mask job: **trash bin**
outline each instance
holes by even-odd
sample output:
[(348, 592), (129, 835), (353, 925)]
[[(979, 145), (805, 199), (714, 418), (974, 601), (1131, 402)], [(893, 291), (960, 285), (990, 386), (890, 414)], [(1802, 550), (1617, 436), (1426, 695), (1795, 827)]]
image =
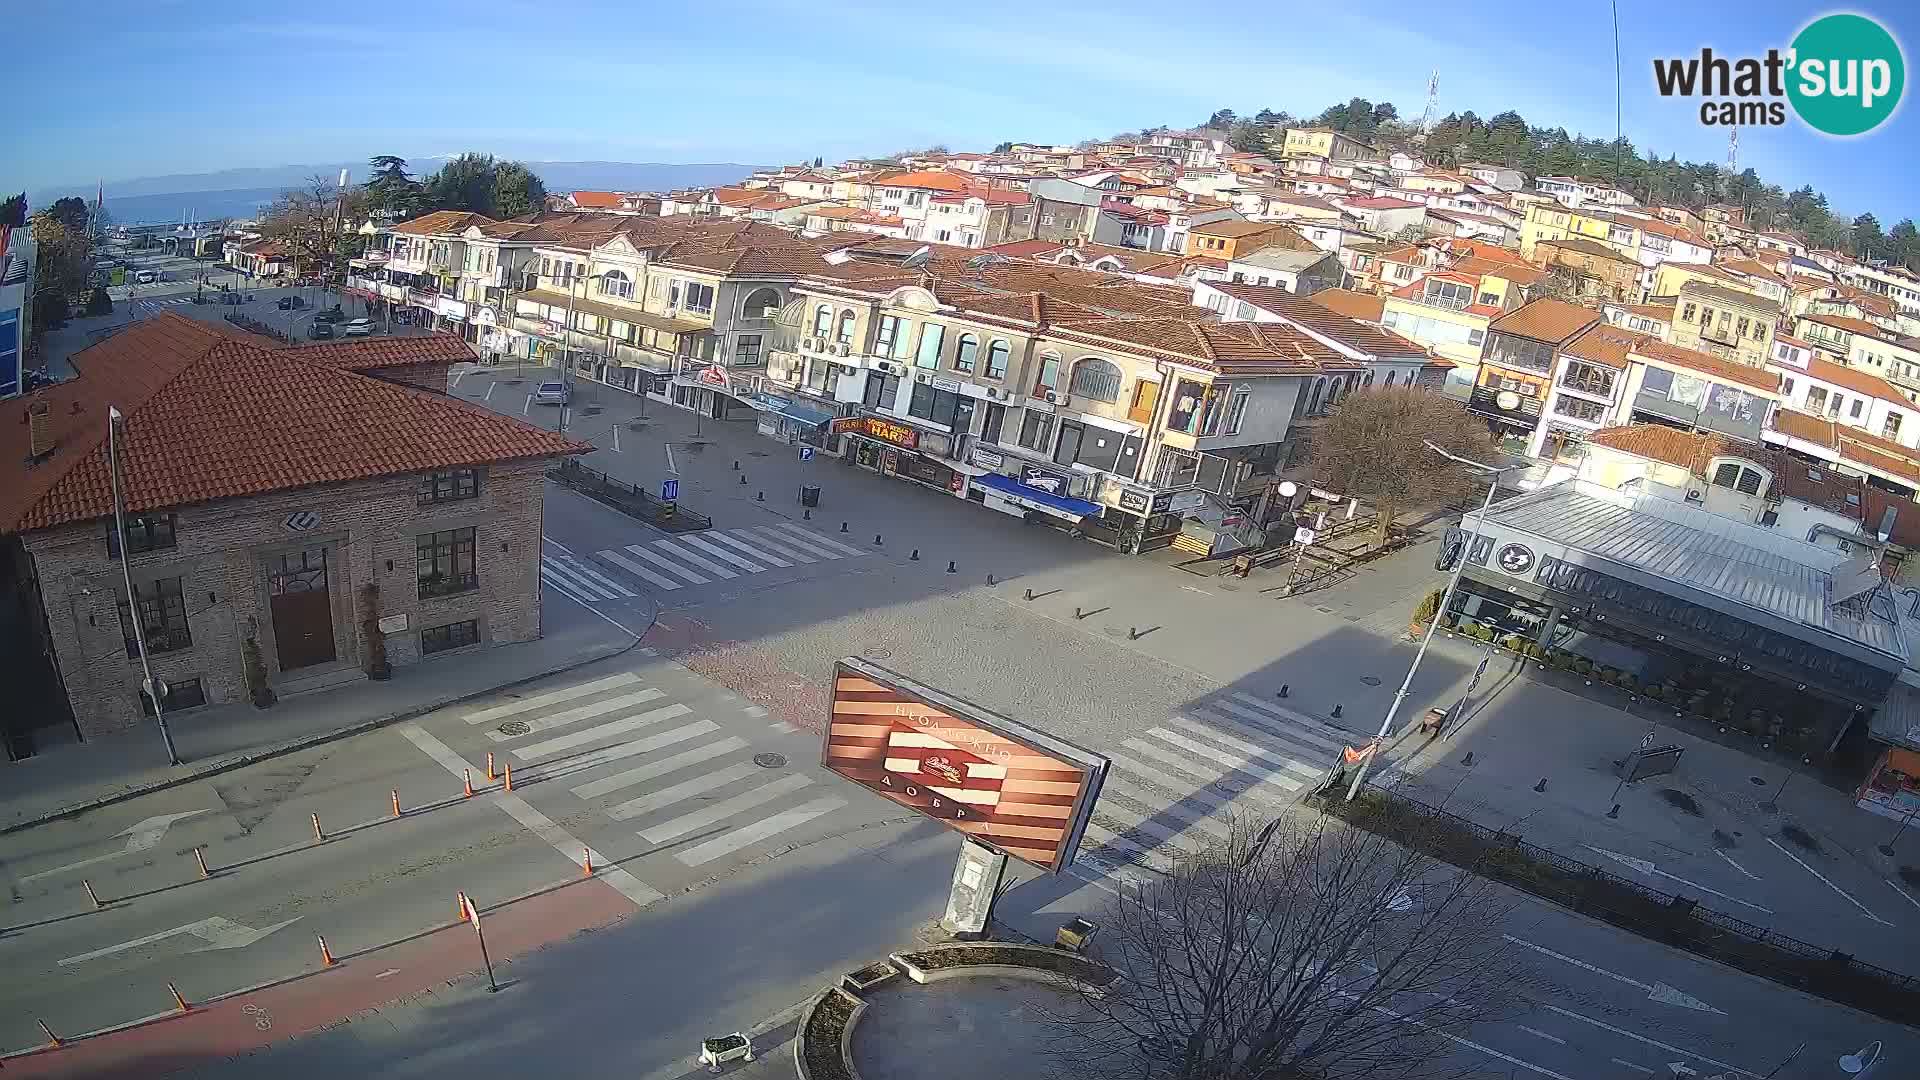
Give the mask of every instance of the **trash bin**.
[(802, 485), (799, 490), (799, 499), (802, 507), (817, 508), (819, 504), (821, 488), (817, 485)]

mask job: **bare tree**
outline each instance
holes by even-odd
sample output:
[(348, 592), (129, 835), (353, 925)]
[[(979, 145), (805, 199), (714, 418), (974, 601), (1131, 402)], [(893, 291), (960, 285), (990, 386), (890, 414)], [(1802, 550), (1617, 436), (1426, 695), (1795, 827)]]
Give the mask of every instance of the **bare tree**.
[(1110, 902), (1101, 922), (1095, 957), (1120, 975), (1109, 989), (1078, 994), (1073, 1008), (1048, 1011), (1048, 1053), (1063, 1074), (1176, 1080), (1257, 1080), (1261, 1078), (1437, 1078), (1470, 1072), (1453, 1042), (1476, 1024), (1510, 1016), (1525, 984), (1523, 970), (1500, 931), (1510, 908), (1493, 883), (1435, 862), (1389, 840), (1324, 817), (1312, 822), (1277, 820), (1257, 833), (1247, 819), (1234, 820), (1228, 840), (1176, 864), (1163, 876)]
[(1357, 497), (1373, 505), (1378, 515), (1377, 543), (1387, 543), (1397, 514), (1406, 507), (1457, 500), (1474, 487), (1477, 475), (1427, 450), (1425, 442), (1470, 459), (1489, 462), (1496, 454), (1487, 426), (1459, 402), (1421, 388), (1373, 386), (1354, 391), (1341, 400), (1323, 427), (1312, 435), (1312, 472), (1317, 482), (1343, 495)]

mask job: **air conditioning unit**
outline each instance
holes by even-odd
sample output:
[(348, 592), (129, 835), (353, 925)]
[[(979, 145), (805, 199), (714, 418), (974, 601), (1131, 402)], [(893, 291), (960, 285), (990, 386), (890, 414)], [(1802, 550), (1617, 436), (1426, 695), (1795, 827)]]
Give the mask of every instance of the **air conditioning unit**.
[(1686, 500), (1689, 502), (1701, 502), (1704, 498), (1704, 489), (1694, 488), (1696, 489), (1689, 489), (1686, 494)]
[(986, 396), (990, 399), (998, 399), (1001, 393), (996, 389), (990, 387), (985, 390)]
[(800, 347), (802, 351), (813, 352), (818, 350), (818, 339), (810, 337), (803, 337), (800, 341)]
[(1060, 394), (1053, 390), (1047, 390), (1044, 395), (1047, 402), (1052, 405), (1067, 405), (1070, 399), (1067, 395)]
[(920, 372), (915, 374), (915, 381), (921, 383), (931, 383), (932, 376), (924, 372)]
[(850, 348), (849, 344), (843, 342), (836, 345), (835, 354), (841, 357), (846, 357), (850, 355)]

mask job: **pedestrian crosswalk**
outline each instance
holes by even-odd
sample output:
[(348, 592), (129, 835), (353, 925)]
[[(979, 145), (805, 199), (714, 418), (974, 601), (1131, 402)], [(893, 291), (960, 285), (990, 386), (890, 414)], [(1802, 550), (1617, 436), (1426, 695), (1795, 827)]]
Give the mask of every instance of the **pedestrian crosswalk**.
[(697, 867), (755, 847), (847, 805), (846, 800), (825, 791), (814, 773), (752, 754), (752, 745), (683, 703), (665, 701), (669, 694), (630, 671), (539, 692), (525, 698), (468, 712), (463, 716), (514, 762), (516, 785), (564, 781), (568, 794), (636, 832), (649, 846), (668, 849), (683, 866)]
[(1112, 765), (1085, 833), (1080, 857), (1083, 867), (1122, 881), (1141, 881), (1143, 870), (1165, 870), (1175, 857), (1229, 837), (1228, 810), (1261, 817), (1277, 814), (1311, 790), (1354, 736), (1283, 705), (1242, 691), (1215, 696), (1123, 741), (1108, 753)]
[(863, 556), (862, 550), (790, 522), (763, 526), (692, 533), (597, 551), (589, 558), (563, 553), (542, 555), (541, 576), (548, 586), (584, 604), (634, 597), (641, 584), (667, 592), (784, 568), (838, 561)]

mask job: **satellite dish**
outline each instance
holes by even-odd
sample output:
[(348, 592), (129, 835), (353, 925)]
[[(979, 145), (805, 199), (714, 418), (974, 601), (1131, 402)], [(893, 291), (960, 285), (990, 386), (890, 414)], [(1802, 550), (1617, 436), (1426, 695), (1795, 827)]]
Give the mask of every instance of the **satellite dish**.
[(984, 253), (969, 259), (967, 264), (969, 268), (978, 271), (993, 266), (1004, 264), (1010, 261), (1007, 256), (997, 253)]
[(931, 257), (931, 246), (923, 245), (903, 259), (901, 266), (905, 268), (919, 268), (927, 265)]
[(1278, 493), (1284, 498), (1290, 499), (1297, 494), (1298, 488), (1294, 482), (1290, 481), (1283, 481), (1278, 487)]

